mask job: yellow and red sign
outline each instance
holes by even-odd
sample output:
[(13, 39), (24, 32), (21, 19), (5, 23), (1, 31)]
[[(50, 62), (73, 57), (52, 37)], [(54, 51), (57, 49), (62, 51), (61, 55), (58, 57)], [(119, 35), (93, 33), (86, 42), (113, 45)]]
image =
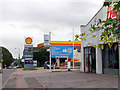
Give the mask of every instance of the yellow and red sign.
[[(80, 62), (80, 59), (74, 59), (75, 62)], [(69, 58), (69, 59), (67, 60), (72, 62), (74, 60)]]
[(32, 44), (33, 40), (32, 42), (32, 38), (29, 37), (25, 39), (25, 43), (28, 44)]
[[(72, 46), (73, 45), (73, 41), (51, 41), (51, 45), (60, 46)], [(80, 46), (81, 45), (81, 41), (74, 41), (74, 45), (76, 46)], [(40, 47), (44, 47), (44, 43), (41, 43), (37, 45), (38, 49)]]
[[(51, 41), (51, 45), (57, 45), (60, 46), (58, 45), (67, 46), (72, 46), (73, 45), (73, 41)], [(74, 41), (74, 45), (76, 46), (79, 45), (77, 46), (81, 45), (81, 41)]]

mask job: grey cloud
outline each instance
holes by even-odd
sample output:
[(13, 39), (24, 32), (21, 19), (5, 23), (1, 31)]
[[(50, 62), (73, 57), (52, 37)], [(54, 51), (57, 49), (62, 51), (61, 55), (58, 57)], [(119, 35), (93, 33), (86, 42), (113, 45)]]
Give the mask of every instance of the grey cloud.
[[(33, 36), (34, 38), (34, 45), (35, 47), (38, 43), (43, 42), (43, 34), (46, 33), (52, 32), (52, 40), (72, 40), (72, 29), (74, 28), (79, 31), (80, 31), (80, 29), (79, 25), (83, 24), (87, 24), (87, 23), (101, 7), (102, 5), (103, 4), (96, 3), (98, 0), (79, 0), (79, 2), (73, 2), (75, 1), (69, 2), (69, 0), (66, 2), (45, 2), (41, 0), (0, 0), (0, 31), (1, 29), (0, 38), (8, 43), (3, 43), (3, 45), (7, 47), (14, 53), (14, 51), (12, 48), (16, 47), (16, 46), (21, 48), (21, 52), (24, 46), (24, 37), (27, 36)], [(100, 1), (98, 2), (103, 2), (101, 1), (99, 0)]]
[(93, 12), (94, 14), (97, 9), (98, 10), (98, 8), (96, 9), (94, 7), (97, 7), (97, 5), (91, 3), (91, 4), (87, 2), (88, 3), (84, 2), (78, 2), (70, 3), (72, 2), (65, 3), (67, 2), (57, 3), (55, 2), (43, 4), (39, 3), (24, 2), (25, 3), (3, 3), (2, 6), (3, 10), (2, 8), (2, 17), (3, 21), (7, 21), (9, 20), (18, 22), (20, 21), (29, 22), (33, 22), (50, 23), (54, 23), (52, 24), (57, 23), (66, 24), (75, 26), (77, 24), (83, 21), (82, 19), (87, 16), (90, 11), (94, 9), (93, 8), (95, 9)]

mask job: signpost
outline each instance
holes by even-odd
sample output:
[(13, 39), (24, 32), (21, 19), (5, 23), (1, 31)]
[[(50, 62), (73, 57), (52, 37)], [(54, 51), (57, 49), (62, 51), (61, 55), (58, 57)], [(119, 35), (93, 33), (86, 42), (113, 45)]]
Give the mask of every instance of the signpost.
[(51, 40), (51, 32), (48, 33), (50, 34), (44, 34), (44, 47), (49, 47), (50, 55), (49, 56), (50, 68), (50, 73), (51, 71), (51, 42), (50, 44)]
[(32, 68), (33, 68), (33, 43), (32, 45), (33, 41), (31, 37), (28, 37), (26, 38), (25, 39), (24, 52), (24, 67), (25, 69)]
[[(67, 58), (68, 61), (68, 58), (73, 58), (73, 46), (51, 46), (51, 58), (57, 58), (55, 57), (62, 58)], [(70, 65), (71, 65), (69, 61), (68, 62), (68, 71), (70, 71)]]
[(37, 60), (34, 60), (33, 62), (33, 66), (36, 67), (37, 67)]
[(50, 34), (44, 34), (44, 45), (45, 47), (49, 47), (50, 45)]

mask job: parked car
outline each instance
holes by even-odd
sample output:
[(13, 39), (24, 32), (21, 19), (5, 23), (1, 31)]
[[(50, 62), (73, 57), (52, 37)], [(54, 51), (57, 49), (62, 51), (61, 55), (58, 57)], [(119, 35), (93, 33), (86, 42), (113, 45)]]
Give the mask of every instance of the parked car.
[[(47, 60), (44, 64), (44, 69), (49, 69), (50, 67), (50, 62), (48, 61)], [(51, 63), (51, 69), (55, 68), (54, 67), (54, 63), (52, 61)]]
[(61, 63), (60, 62), (60, 66), (65, 66), (65, 62)]
[(17, 67), (18, 66), (14, 66), (13, 69), (16, 69)]
[(12, 69), (12, 67), (10, 66), (8, 66), (7, 69)]
[(15, 66), (18, 68), (19, 68), (19, 66)]

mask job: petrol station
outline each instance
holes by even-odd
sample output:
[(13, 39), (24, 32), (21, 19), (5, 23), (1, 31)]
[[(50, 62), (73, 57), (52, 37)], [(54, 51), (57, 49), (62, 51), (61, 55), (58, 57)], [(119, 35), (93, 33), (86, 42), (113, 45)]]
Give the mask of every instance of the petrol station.
[[(54, 64), (55, 69), (62, 69), (60, 68), (69, 69), (67, 70), (73, 69), (77, 67), (78, 68), (80, 68), (81, 62), (81, 41), (50, 41), (50, 37), (49, 35), (51, 34), (45, 34), (44, 37), (44, 43), (37, 44), (37, 47), (33, 47), (33, 39), (30, 37), (26, 37), (25, 39), (24, 50), (23, 54), (24, 62), (24, 67), (25, 69), (32, 68), (36, 67), (38, 65), (34, 64), (33, 55), (34, 49), (39, 49), (43, 47), (47, 49), (50, 53), (49, 58), (50, 67), (51, 66), (51, 62), (55, 63)], [(51, 72), (51, 67), (50, 70)]]
[(32, 68), (33, 68), (33, 50), (32, 52), (33, 48), (33, 41), (31, 37), (25, 37), (24, 51), (24, 55), (23, 53), (24, 57), (24, 67), (25, 69)]
[[(70, 70), (71, 69), (76, 68), (80, 68), (81, 60), (81, 42), (79, 41), (74, 41), (74, 48), (73, 45), (73, 41), (52, 41), (50, 42), (51, 44), (51, 61), (54, 62), (55, 66), (56, 69), (60, 69), (62, 68)], [(44, 47), (44, 43), (41, 43), (37, 45), (37, 48)]]

